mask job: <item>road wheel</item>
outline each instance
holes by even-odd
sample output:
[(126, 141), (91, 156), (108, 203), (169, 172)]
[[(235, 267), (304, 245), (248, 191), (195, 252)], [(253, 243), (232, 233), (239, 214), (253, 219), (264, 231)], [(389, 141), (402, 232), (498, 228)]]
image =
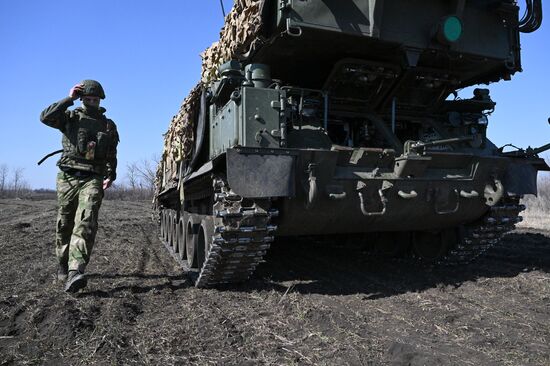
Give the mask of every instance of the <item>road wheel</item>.
[(171, 211), (168, 211), (165, 218), (165, 241), (168, 245), (170, 241), (170, 237)]
[(172, 218), (172, 214), (171, 210), (170, 210), (167, 215), (166, 220), (166, 235), (165, 233), (166, 238), (166, 242), (169, 247), (171, 247), (171, 232), (172, 232), (171, 228)]
[(186, 233), (185, 229), (186, 227), (186, 222), (185, 218), (188, 216), (184, 213), (183, 213), (178, 222), (177, 231), (177, 242), (178, 250), (177, 250), (179, 258), (183, 260), (187, 258), (185, 243), (186, 236), (185, 238)]
[(165, 238), (165, 218), (166, 214), (164, 210), (161, 211), (160, 224), (160, 237), (164, 242)]
[(178, 219), (177, 214), (178, 213), (174, 212), (172, 217), (171, 234), (171, 248), (173, 249), (174, 253), (177, 253), (178, 249), (178, 238), (177, 234), (178, 230)]
[(187, 220), (185, 239), (186, 252), (187, 256), (187, 261), (190, 268), (198, 268), (197, 247), (197, 235), (200, 224), (196, 215), (190, 214)]
[(212, 218), (207, 217), (202, 220), (197, 239), (197, 248), (198, 268), (201, 268), (204, 263), (206, 256), (210, 249), (212, 245), (213, 236), (214, 230), (214, 226)]
[(170, 211), (166, 210), (164, 213), (164, 217), (163, 221), (164, 223), (163, 236), (163, 240), (166, 244), (168, 242), (169, 234), (169, 219)]

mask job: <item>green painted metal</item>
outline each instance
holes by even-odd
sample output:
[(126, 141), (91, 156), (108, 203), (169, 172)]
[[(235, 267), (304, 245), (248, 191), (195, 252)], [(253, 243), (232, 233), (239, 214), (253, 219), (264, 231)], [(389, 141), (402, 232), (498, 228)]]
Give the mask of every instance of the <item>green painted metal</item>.
[(214, 105), (210, 106), (210, 158), (214, 158), (225, 152), (228, 148), (236, 146), (269, 148), (274, 147), (280, 147), (280, 131), (281, 118), (278, 110), (272, 102), (279, 102), (281, 93), (279, 90), (262, 88), (246, 87), (241, 90), (242, 94), (217, 111)]
[(210, 158), (213, 158), (225, 152), (230, 147), (238, 145), (239, 143), (240, 113), (239, 115), (240, 107), (235, 101), (231, 101), (216, 113), (214, 106), (210, 106)]
[[(194, 153), (203, 164), (187, 171), (182, 184), (183, 200), (175, 205), (192, 210), (205, 210), (211, 201), (222, 200), (224, 208), (214, 214), (245, 220), (243, 212), (228, 212), (235, 201), (274, 208), (277, 212), (277, 236), (404, 232), (413, 239), (416, 250), (420, 247), (446, 250), (445, 242), (430, 242), (430, 237), (451, 235), (461, 243), (449, 255), (460, 257), (488, 247), (520, 220), (519, 196), (536, 193), (537, 172), (550, 169), (537, 155), (550, 147), (503, 152), (486, 136), (489, 118), (496, 106), (487, 89), (475, 89), (472, 98), (453, 98), (453, 93), (467, 86), (509, 79), (521, 69), (518, 8), (513, 0), (444, 1), (440, 0), (264, 0), (262, 34), (238, 61), (229, 62), (221, 67), (219, 77), (205, 91), (208, 114), (209, 150)], [(225, 193), (209, 197), (213, 185)], [(222, 184), (211, 178), (217, 174), (228, 180)], [(243, 232), (255, 229), (244, 225)], [(474, 227), (466, 236), (464, 229)]]

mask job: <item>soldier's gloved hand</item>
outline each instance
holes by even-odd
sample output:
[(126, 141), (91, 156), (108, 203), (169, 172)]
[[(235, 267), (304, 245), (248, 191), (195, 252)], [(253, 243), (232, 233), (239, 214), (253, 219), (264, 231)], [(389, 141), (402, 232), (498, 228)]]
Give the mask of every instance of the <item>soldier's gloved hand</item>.
[(84, 91), (83, 84), (76, 84), (76, 85), (72, 87), (70, 91), (69, 96), (72, 100), (76, 100), (77, 99), (81, 96)]
[(103, 190), (105, 190), (112, 186), (112, 181), (108, 178), (103, 181)]

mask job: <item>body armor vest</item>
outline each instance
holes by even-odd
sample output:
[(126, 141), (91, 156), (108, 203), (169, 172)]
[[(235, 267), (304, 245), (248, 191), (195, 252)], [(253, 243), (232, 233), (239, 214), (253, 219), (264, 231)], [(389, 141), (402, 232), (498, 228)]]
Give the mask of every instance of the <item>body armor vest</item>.
[(101, 175), (105, 174), (107, 160), (111, 158), (114, 153), (114, 145), (117, 141), (116, 127), (113, 122), (101, 114), (97, 118), (89, 116), (83, 109), (77, 108), (71, 112), (70, 120), (64, 128), (62, 141), (63, 153), (57, 165), (62, 168), (66, 168), (92, 172)]

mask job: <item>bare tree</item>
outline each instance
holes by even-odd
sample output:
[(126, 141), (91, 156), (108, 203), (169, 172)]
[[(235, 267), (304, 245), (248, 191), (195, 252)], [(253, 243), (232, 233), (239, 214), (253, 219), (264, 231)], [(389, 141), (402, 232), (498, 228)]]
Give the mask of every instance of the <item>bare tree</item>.
[(144, 200), (150, 200), (154, 190), (154, 185), (156, 174), (156, 168), (159, 158), (155, 156), (151, 158), (129, 163), (126, 166), (127, 170), (124, 182), (113, 185), (113, 187), (106, 192), (106, 199), (123, 200), (129, 199)]
[(138, 187), (139, 181), (137, 164), (135, 162), (127, 164), (127, 178), (129, 186), (130, 189), (135, 191)]
[(5, 164), (1, 164), (0, 167), (0, 195), (3, 195), (4, 193), (7, 189), (9, 169), (7, 165)]
[(19, 167), (14, 169), (11, 187), (14, 192), (16, 195), (20, 191), (23, 184), (23, 173), (24, 169)]
[(143, 159), (135, 166), (137, 174), (140, 179), (140, 182), (143, 188), (153, 191), (154, 187), (156, 174), (156, 167), (158, 160), (154, 156), (151, 160)]
[(10, 169), (3, 163), (0, 167), (0, 192), (1, 196), (6, 197), (21, 197), (22, 195), (30, 193), (31, 191), (30, 185), (24, 180), (24, 174), (23, 176), (24, 169), (19, 167), (20, 168), (11, 169), (11, 178), (8, 183)]

